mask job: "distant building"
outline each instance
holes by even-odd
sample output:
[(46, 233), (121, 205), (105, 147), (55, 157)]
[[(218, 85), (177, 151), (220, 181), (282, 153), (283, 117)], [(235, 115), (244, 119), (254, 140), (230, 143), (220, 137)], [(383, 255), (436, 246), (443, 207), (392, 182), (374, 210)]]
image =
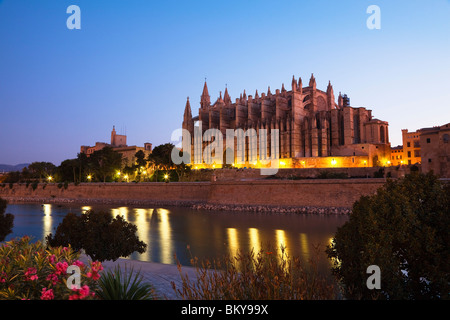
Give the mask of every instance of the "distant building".
[(151, 153), (152, 149), (152, 143), (144, 143), (144, 147), (130, 146), (127, 145), (127, 135), (117, 135), (114, 125), (111, 134), (111, 141), (109, 144), (104, 142), (96, 142), (94, 146), (81, 146), (80, 151), (88, 156), (89, 156), (96, 151), (103, 149), (105, 147), (110, 147), (114, 150), (122, 154), (124, 165), (130, 165), (134, 164), (135, 160), (135, 155), (138, 151), (142, 150), (147, 156)]
[(403, 159), (404, 153), (402, 144), (398, 146), (394, 147), (391, 147), (391, 158), (390, 163), (392, 166), (396, 166), (405, 164)]
[(430, 128), (426, 128), (420, 129), (420, 139), (422, 163), (422, 172), (428, 172), (433, 171), (433, 173), (442, 177), (450, 178), (450, 123), (444, 125)]
[(410, 132), (406, 129), (402, 129), (403, 150), (403, 154), (404, 164), (410, 165), (415, 164), (421, 164), (421, 146), (420, 139), (421, 131), (419, 130), (414, 132)]
[[(194, 129), (197, 122), (201, 124), (202, 135), (207, 130), (213, 128), (220, 130), (224, 138), (223, 145), (226, 146), (226, 129), (255, 130), (258, 136), (262, 129), (267, 129), (269, 137), (274, 129), (279, 130), (279, 139), (278, 150), (280, 167), (293, 168), (318, 167), (365, 167), (389, 165), (391, 155), (388, 130), (388, 122), (377, 119), (372, 116), (372, 111), (364, 107), (352, 107), (348, 96), (339, 94), (336, 104), (333, 89), (330, 82), (324, 92), (316, 87), (316, 80), (312, 74), (308, 86), (303, 86), (301, 79), (292, 79), (291, 90), (286, 90), (284, 86), (272, 93), (269, 86), (267, 93), (247, 95), (245, 91), (233, 103), (227, 89), (212, 104), (205, 81), (197, 116), (193, 117), (189, 100), (186, 103), (182, 127), (191, 133), (191, 163), (200, 164), (197, 168), (208, 166), (194, 158), (194, 144)], [(234, 166), (241, 166), (258, 168), (260, 160), (265, 158), (266, 150), (262, 149), (262, 154), (257, 150), (251, 154), (258, 152), (257, 159), (251, 161), (247, 156), (244, 164), (236, 164), (236, 153)], [(245, 150), (256, 150), (256, 143), (246, 142)], [(267, 143), (267, 154), (271, 153), (270, 143)]]

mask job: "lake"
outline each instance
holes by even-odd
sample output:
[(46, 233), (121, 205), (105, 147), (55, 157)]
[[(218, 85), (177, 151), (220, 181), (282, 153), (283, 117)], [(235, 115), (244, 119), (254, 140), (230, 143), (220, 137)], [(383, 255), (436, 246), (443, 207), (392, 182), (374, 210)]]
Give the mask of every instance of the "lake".
[(270, 243), (277, 247), (284, 246), (290, 256), (299, 256), (303, 261), (314, 257), (315, 247), (320, 251), (319, 258), (320, 268), (328, 268), (332, 265), (323, 252), (333, 237), (336, 230), (348, 220), (348, 216), (340, 215), (287, 214), (271, 213), (236, 212), (197, 210), (184, 207), (138, 207), (62, 205), (50, 204), (8, 204), (6, 212), (15, 215), (13, 232), (5, 240), (26, 235), (32, 236), (34, 240), (43, 240), (47, 234), (54, 233), (56, 228), (68, 212), (72, 212), (80, 214), (87, 210), (104, 210), (110, 212), (113, 216), (121, 215), (128, 221), (136, 225), (139, 238), (147, 244), (147, 250), (144, 254), (134, 253), (128, 259), (169, 264), (176, 264), (177, 258), (182, 265), (189, 266), (191, 255), (200, 259), (208, 258), (210, 259), (219, 258), (228, 253), (235, 254), (237, 250), (247, 251), (252, 248), (258, 251), (262, 244)]

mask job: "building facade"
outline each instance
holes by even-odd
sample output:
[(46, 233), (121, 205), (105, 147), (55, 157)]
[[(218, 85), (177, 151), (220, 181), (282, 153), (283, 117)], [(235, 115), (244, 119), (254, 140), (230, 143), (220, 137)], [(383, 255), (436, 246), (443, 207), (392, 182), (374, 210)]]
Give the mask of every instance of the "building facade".
[[(218, 99), (212, 104), (206, 81), (204, 85), (197, 116), (193, 117), (189, 100), (187, 100), (183, 119), (183, 128), (190, 132), (193, 146), (194, 127), (196, 122), (201, 123), (202, 135), (207, 129), (214, 128), (220, 130), (226, 142), (226, 129), (254, 129), (259, 137), (260, 129), (266, 129), (269, 134), (275, 129), (279, 129), (278, 153), (280, 157), (280, 167), (356, 167), (384, 165), (391, 159), (390, 150), (388, 122), (377, 119), (372, 116), (372, 111), (364, 107), (352, 107), (347, 96), (340, 93), (336, 103), (332, 85), (329, 83), (325, 91), (318, 89), (314, 75), (311, 75), (308, 86), (303, 86), (302, 79), (293, 77), (290, 91), (286, 90), (284, 84), (272, 94), (269, 86), (267, 93), (247, 95), (245, 91), (233, 102), (226, 87), (223, 97), (221, 91)], [(262, 155), (257, 147), (259, 160), (241, 165), (248, 167), (257, 167)], [(253, 148), (246, 141), (246, 150)], [(191, 163), (197, 163), (192, 155)], [(266, 151), (270, 154), (270, 145)], [(191, 155), (195, 150), (191, 149)]]
[(389, 164), (395, 166), (406, 164), (405, 163), (403, 159), (404, 153), (402, 144), (398, 146), (394, 147), (391, 147), (391, 159)]
[(420, 136), (421, 132), (422, 131), (418, 130), (414, 132), (410, 132), (406, 129), (402, 129), (403, 152), (404, 164), (411, 165), (417, 164), (421, 164), (421, 149)]
[(438, 176), (445, 178), (450, 178), (450, 123), (436, 127), (420, 129), (420, 139), (422, 163), (421, 164), (422, 172), (426, 173), (431, 171)]
[(109, 144), (104, 142), (98, 142), (93, 146), (81, 146), (80, 151), (81, 153), (85, 153), (88, 157), (89, 156), (96, 151), (103, 149), (105, 147), (110, 147), (114, 150), (118, 152), (122, 155), (123, 163), (125, 165), (133, 165), (135, 161), (135, 155), (138, 151), (142, 150), (147, 157), (151, 153), (152, 149), (152, 143), (145, 143), (144, 147), (132, 146), (127, 146), (127, 135), (118, 135), (113, 125), (113, 129), (111, 133), (111, 141)]

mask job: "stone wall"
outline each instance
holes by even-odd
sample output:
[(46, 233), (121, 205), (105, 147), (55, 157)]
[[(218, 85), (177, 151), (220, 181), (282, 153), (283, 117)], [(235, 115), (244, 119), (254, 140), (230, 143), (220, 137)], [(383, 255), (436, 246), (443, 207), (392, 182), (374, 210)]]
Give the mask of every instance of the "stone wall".
[(280, 168), (275, 176), (262, 176), (260, 173), (260, 169), (245, 168), (234, 168), (214, 170), (210, 169), (192, 170), (188, 177), (184, 178), (184, 181), (190, 182), (201, 181), (211, 181), (213, 173), (215, 175), (217, 181), (240, 181), (252, 179), (298, 179), (305, 178), (310, 179), (320, 177), (321, 174), (329, 173), (334, 174), (343, 174), (351, 178), (374, 178), (380, 169), (384, 170), (383, 175), (385, 177), (389, 175), (393, 178), (397, 178), (402, 177), (406, 174), (410, 173), (409, 167), (405, 166), (395, 166), (390, 167), (369, 167), (347, 168), (304, 168), (300, 169), (292, 168)]
[(274, 179), (239, 181), (193, 182), (163, 183), (95, 183), (75, 185), (71, 184), (66, 189), (56, 184), (40, 184), (34, 191), (31, 185), (15, 184), (11, 188), (6, 184), (0, 187), (0, 197), (10, 201), (28, 201), (79, 202), (88, 204), (93, 202), (134, 204), (150, 203), (179, 205), (206, 204), (253, 205), (298, 207), (343, 207), (350, 208), (354, 202), (364, 195), (372, 194), (386, 182), (384, 178), (378, 179), (324, 179), (282, 180)]

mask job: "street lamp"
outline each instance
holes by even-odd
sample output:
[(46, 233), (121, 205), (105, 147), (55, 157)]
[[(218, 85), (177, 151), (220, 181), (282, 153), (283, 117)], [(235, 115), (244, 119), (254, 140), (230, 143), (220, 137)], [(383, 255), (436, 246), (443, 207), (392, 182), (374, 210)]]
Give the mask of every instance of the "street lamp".
[(168, 178), (169, 180), (169, 175), (167, 174), (165, 174), (164, 177), (166, 183), (170, 182), (169, 181)]

